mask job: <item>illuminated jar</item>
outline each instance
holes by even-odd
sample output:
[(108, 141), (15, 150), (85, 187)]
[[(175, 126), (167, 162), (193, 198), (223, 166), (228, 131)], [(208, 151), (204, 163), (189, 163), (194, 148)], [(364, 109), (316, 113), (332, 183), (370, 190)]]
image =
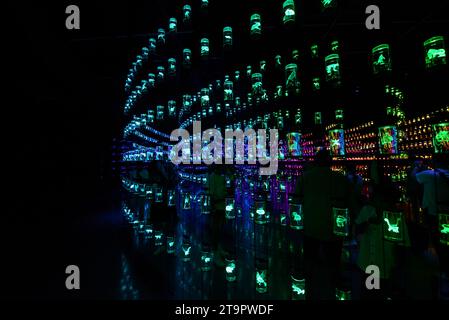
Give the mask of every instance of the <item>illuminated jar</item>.
[(190, 67), (192, 63), (192, 53), (190, 49), (186, 48), (184, 49), (183, 50), (183, 66), (186, 67)]
[(384, 239), (396, 242), (402, 242), (404, 239), (404, 228), (405, 226), (402, 212), (383, 211), (383, 231)]
[(384, 72), (391, 71), (392, 67), (391, 66), (391, 61), (390, 48), (388, 44), (382, 44), (377, 46), (372, 49), (372, 64), (373, 72), (374, 74), (378, 74)]
[(292, 300), (305, 300), (305, 279), (297, 279), (292, 276), (291, 277), (291, 282), (292, 296)]
[(322, 121), (321, 112), (315, 112), (314, 117), (315, 126), (316, 125), (321, 125)]
[(280, 218), (280, 225), (283, 226), (287, 226), (287, 215), (282, 209), (279, 216)]
[(440, 238), (440, 243), (444, 245), (449, 245), (449, 214), (445, 213), (439, 213), (438, 216), (438, 222), (439, 220), (438, 226)]
[(171, 32), (176, 32), (177, 30), (177, 19), (173, 17), (169, 19), (169, 26), (168, 31)]
[(285, 68), (286, 89), (288, 93), (299, 93), (299, 82), (297, 76), (297, 68), (298, 70), (297, 64), (287, 64)]
[(316, 44), (312, 44), (310, 47), (310, 54), (314, 59), (318, 58), (318, 45)]
[(167, 195), (167, 205), (168, 207), (172, 207), (176, 206), (176, 199), (175, 194), (176, 196), (175, 190), (168, 190)]
[(174, 58), (169, 58), (168, 61), (168, 69), (167, 74), (172, 77), (176, 75), (176, 59)]
[(349, 290), (341, 290), (337, 288), (336, 291), (336, 300), (347, 300), (345, 301), (351, 300), (351, 291)]
[(229, 282), (234, 282), (236, 279), (236, 263), (234, 259), (225, 259), (225, 264), (226, 280)]
[(181, 260), (185, 262), (190, 261), (191, 257), (191, 251), (192, 247), (189, 241), (188, 240), (184, 240), (181, 247)]
[(159, 187), (158, 187), (156, 188), (155, 189), (155, 203), (162, 203), (163, 201), (163, 189)]
[(209, 94), (210, 90), (208, 88), (204, 88), (202, 89), (201, 90), (201, 107), (207, 107), (209, 104), (210, 99)]
[(201, 0), (201, 9), (207, 9), (209, 4), (209, 0)]
[(293, 0), (286, 0), (283, 4), (283, 13), (284, 11), (283, 21), (284, 25), (287, 25), (295, 22), (295, 5)]
[(166, 239), (167, 254), (171, 254), (175, 253), (175, 240), (173, 236), (167, 236)]
[(250, 18), (250, 33), (251, 37), (256, 38), (260, 37), (262, 33), (262, 29), (261, 18), (260, 14), (252, 14)]
[(331, 82), (339, 82), (341, 78), (340, 73), (340, 68), (339, 55), (337, 54), (331, 54), (325, 57), (325, 65), (326, 81)]
[(263, 73), (266, 71), (266, 64), (267, 64), (265, 60), (261, 60), (259, 65), (260, 67), (260, 72)]
[(175, 117), (176, 115), (176, 101), (174, 100), (169, 100), (168, 103), (168, 113), (169, 117)]
[(189, 24), (191, 21), (192, 11), (191, 6), (186, 4), (186, 5), (183, 6), (183, 23), (185, 24)]
[(296, 49), (292, 51), (292, 60), (296, 62), (300, 61), (299, 60), (299, 50), (296, 50)]
[(161, 28), (159, 28), (157, 34), (157, 43), (161, 45), (164, 45), (166, 41), (166, 36), (165, 29)]
[(262, 74), (260, 73), (255, 73), (251, 75), (252, 83), (252, 94), (256, 96), (259, 96), (263, 94), (262, 79)]
[(444, 65), (447, 63), (445, 45), (443, 36), (436, 36), (429, 39), (424, 42), (424, 46), (425, 62), (426, 68), (432, 68), (439, 65)]
[(240, 217), (238, 218), (242, 217), (243, 209), (242, 211), (242, 206), (240, 205), (236, 205), (236, 209), (237, 217)]
[(157, 81), (162, 82), (165, 78), (165, 70), (164, 66), (157, 66)]
[(146, 239), (152, 239), (154, 235), (154, 229), (152, 224), (146, 224), (145, 228), (145, 232), (144, 234)]
[(210, 195), (206, 194), (201, 196), (201, 213), (204, 214), (208, 214), (210, 213), (211, 201)]
[(157, 109), (156, 118), (158, 120), (163, 120), (164, 118), (164, 106), (159, 105), (158, 107), (157, 105)]
[(233, 42), (233, 36), (232, 31), (233, 33), (232, 27), (231, 27), (228, 26), (223, 28), (223, 46), (225, 49), (229, 49), (232, 48)]
[(223, 100), (226, 101), (232, 101), (233, 99), (233, 82), (231, 81), (225, 81), (224, 84), (224, 96)]
[(266, 293), (268, 288), (267, 279), (267, 269), (264, 269), (256, 268), (256, 291), (259, 293)]
[(147, 185), (146, 187), (145, 185), (145, 190), (146, 198), (149, 200), (153, 200), (154, 195), (152, 187)]
[(203, 250), (201, 253), (201, 258), (200, 256), (201, 262), (201, 270), (204, 271), (209, 271), (212, 269), (213, 255), (211, 251), (207, 250)]
[(221, 103), (216, 103), (216, 112), (218, 112), (218, 113), (222, 111), (222, 108)]
[(338, 53), (340, 47), (339, 46), (339, 41), (335, 40), (331, 42), (330, 48), (332, 52), (337, 53)]
[(156, 79), (156, 75), (153, 73), (148, 73), (148, 79), (147, 84), (148, 82), (148, 87), (149, 89), (153, 89), (155, 87)]
[(303, 228), (303, 218), (302, 205), (297, 203), (289, 203), (289, 213), (290, 227), (293, 229), (298, 230), (302, 230)]
[(281, 68), (282, 64), (281, 58), (282, 59), (280, 55), (276, 55), (275, 58), (275, 66), (277, 69)]
[(155, 243), (154, 241), (155, 246), (162, 246), (163, 244), (163, 232), (159, 230), (156, 230), (154, 233), (154, 239)]
[(149, 54), (155, 54), (156, 52), (156, 39), (154, 38), (149, 38), (149, 43), (148, 50)]
[(344, 119), (344, 111), (341, 109), (337, 109), (335, 112), (335, 119), (341, 121)]
[(350, 229), (350, 225), (349, 212), (348, 208), (337, 208), (333, 207), (332, 209), (333, 213), (333, 231), (334, 235), (341, 237), (346, 237), (349, 235)]
[(184, 113), (189, 113), (191, 111), (192, 103), (192, 96), (187, 94), (185, 95), (183, 95), (183, 109)]
[(185, 192), (181, 191), (182, 207), (185, 210), (190, 210), (191, 208), (191, 196), (189, 192)]
[(203, 58), (207, 58), (209, 55), (209, 39), (205, 38), (202, 38), (200, 42), (200, 56)]
[(258, 200), (260, 201), (255, 201), (254, 205), (255, 207), (255, 223), (260, 224), (265, 224), (267, 223), (266, 206), (266, 202), (262, 200)]
[(225, 215), (226, 219), (234, 219), (235, 217), (235, 202), (234, 198), (226, 198), (225, 201)]

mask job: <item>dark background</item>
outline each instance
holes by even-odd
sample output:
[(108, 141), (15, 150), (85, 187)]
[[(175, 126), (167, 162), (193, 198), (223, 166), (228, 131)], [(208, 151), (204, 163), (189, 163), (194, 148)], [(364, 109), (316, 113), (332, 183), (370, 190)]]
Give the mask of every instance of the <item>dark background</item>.
[[(85, 232), (80, 221), (94, 220), (99, 208), (113, 208), (118, 201), (115, 190), (116, 182), (111, 176), (111, 151), (113, 139), (121, 135), (124, 82), (130, 64), (146, 43), (149, 34), (161, 25), (166, 26), (169, 18), (175, 11), (179, 21), (179, 13), (184, 2), (178, 1), (92, 1), (76, 0), (55, 4), (47, 1), (19, 2), (8, 1), (4, 13), (7, 19), (4, 78), (6, 84), (3, 109), (4, 173), (4, 206), (1, 228), (3, 252), (2, 267), (2, 298), (54, 298), (64, 284), (64, 267), (83, 256), (87, 242), (80, 242)], [(423, 81), (424, 71), (415, 61), (422, 61), (422, 42), (436, 33), (447, 35), (449, 10), (446, 1), (431, 0), (417, 3), (406, 1), (345, 1), (336, 15), (321, 14), (309, 0), (297, 2), (300, 34), (293, 40), (300, 42), (315, 38), (326, 41), (336, 37), (340, 40), (348, 66), (346, 70), (347, 92), (360, 91), (359, 95), (351, 100), (349, 107), (354, 120), (382, 117), (383, 111), (365, 107), (375, 103), (368, 98), (369, 86), (366, 79), (370, 69), (367, 57), (368, 49), (382, 40), (395, 46), (394, 67), (399, 72), (395, 81), (408, 91), (408, 114), (426, 110), (428, 96), (433, 94), (433, 104), (447, 102), (447, 80), (442, 79)], [(247, 1), (221, 1), (215, 10), (221, 13), (222, 21), (210, 20), (203, 22), (211, 31), (211, 43), (214, 34), (219, 35), (224, 22), (233, 24), (237, 33), (247, 30), (250, 10), (263, 1)], [(368, 4), (378, 4), (381, 9), (381, 31), (367, 31), (365, 27), (365, 9)], [(279, 23), (282, 1), (264, 1), (262, 9), (265, 27)], [(81, 11), (81, 30), (65, 30), (65, 7), (70, 4), (77, 4)], [(235, 36), (235, 45), (242, 61), (250, 61), (249, 44)], [(273, 39), (266, 42), (266, 51), (258, 54), (269, 53), (286, 39)]]

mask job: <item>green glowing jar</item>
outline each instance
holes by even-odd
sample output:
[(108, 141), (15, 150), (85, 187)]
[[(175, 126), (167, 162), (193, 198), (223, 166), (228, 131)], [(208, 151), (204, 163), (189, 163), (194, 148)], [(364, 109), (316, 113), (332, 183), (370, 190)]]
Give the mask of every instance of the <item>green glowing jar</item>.
[(169, 58), (168, 61), (168, 68), (167, 73), (169, 77), (172, 77), (176, 76), (176, 59), (174, 58)]
[(352, 295), (350, 290), (343, 291), (345, 290), (336, 289), (336, 300), (347, 300), (345, 301), (351, 300), (351, 297)]
[(289, 213), (290, 227), (295, 230), (302, 230), (303, 228), (303, 218), (302, 205), (297, 203), (289, 203)]
[(289, 25), (294, 23), (295, 21), (296, 16), (295, 9), (295, 4), (293, 0), (286, 0), (283, 4), (283, 21), (284, 25)]
[(338, 54), (331, 54), (325, 57), (325, 69), (326, 81), (331, 82), (339, 82), (341, 81), (340, 68), (340, 59)]
[(267, 274), (267, 269), (262, 269), (256, 268), (256, 274), (255, 272), (256, 280), (256, 291), (259, 293), (265, 293), (268, 291)]
[(189, 241), (184, 241), (181, 247), (181, 257), (182, 261), (187, 262), (191, 260), (191, 253), (192, 247)]
[(384, 239), (395, 242), (402, 242), (404, 239), (404, 230), (405, 226), (404, 217), (402, 212), (383, 211), (383, 217), (382, 221), (383, 225), (383, 231)]
[(213, 253), (209, 251), (203, 251), (202, 250), (200, 260), (201, 258), (201, 270), (204, 271), (209, 271), (212, 269), (213, 257)]
[(233, 92), (233, 82), (231, 81), (225, 81), (224, 84), (224, 95), (223, 100), (226, 101), (231, 101), (234, 99)]
[(234, 282), (236, 279), (236, 261), (233, 259), (225, 259), (225, 266), (226, 280), (229, 282)]
[(203, 58), (208, 58), (209, 56), (209, 39), (205, 38), (202, 38), (200, 42), (200, 56)]
[(185, 192), (181, 191), (182, 207), (185, 210), (190, 210), (191, 208), (191, 194), (189, 192)]
[(223, 28), (223, 46), (225, 49), (229, 49), (232, 48), (233, 42), (233, 32), (232, 27), (228, 26)]
[(446, 65), (447, 61), (445, 45), (443, 36), (435, 36), (430, 38), (424, 42), (424, 46), (425, 62), (426, 68), (430, 69), (440, 65)]
[(162, 246), (163, 244), (163, 232), (159, 230), (156, 230), (154, 233), (154, 242), (155, 246)]
[(191, 21), (192, 15), (192, 11), (191, 6), (186, 4), (186, 5), (183, 6), (183, 23), (185, 24), (189, 24)]
[(168, 113), (169, 117), (174, 118), (172, 117), (176, 117), (176, 101), (174, 100), (169, 100), (168, 103)]
[(250, 18), (250, 34), (252, 38), (259, 38), (262, 34), (262, 26), (261, 15), (256, 13), (254, 14), (252, 14)]
[(350, 230), (350, 224), (349, 209), (347, 208), (338, 208), (334, 207), (332, 208), (333, 214), (333, 234), (339, 237), (345, 237), (349, 236)]
[(449, 245), (449, 213), (439, 213), (438, 216), (438, 222), (439, 220), (438, 226), (440, 239), (440, 243), (447, 246)]
[(173, 17), (169, 19), (169, 26), (168, 31), (171, 33), (177, 32), (177, 19)]
[(305, 300), (305, 279), (296, 279), (295, 277), (291, 276), (291, 280), (292, 300)]
[(160, 45), (164, 45), (166, 41), (166, 36), (165, 29), (161, 28), (159, 28), (157, 34), (157, 43)]
[(235, 202), (234, 198), (226, 198), (225, 201), (225, 215), (226, 219), (235, 219)]
[(167, 254), (171, 254), (175, 253), (175, 238), (172, 236), (167, 236), (166, 238), (166, 242)]
[(255, 201), (254, 205), (255, 207), (254, 214), (255, 212), (255, 223), (258, 224), (265, 224), (268, 222), (267, 217), (266, 202), (263, 200), (258, 200), (260, 201)]
[(373, 73), (375, 74), (379, 74), (384, 72), (388, 72), (392, 70), (391, 61), (390, 46), (387, 44), (382, 44), (377, 46), (372, 49), (372, 63)]

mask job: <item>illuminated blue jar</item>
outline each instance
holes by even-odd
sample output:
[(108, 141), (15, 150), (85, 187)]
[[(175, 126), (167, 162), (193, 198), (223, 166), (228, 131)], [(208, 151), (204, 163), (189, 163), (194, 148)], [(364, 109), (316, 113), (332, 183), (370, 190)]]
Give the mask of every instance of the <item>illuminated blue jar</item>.
[(225, 201), (225, 215), (226, 219), (235, 219), (235, 202), (234, 198), (226, 198)]

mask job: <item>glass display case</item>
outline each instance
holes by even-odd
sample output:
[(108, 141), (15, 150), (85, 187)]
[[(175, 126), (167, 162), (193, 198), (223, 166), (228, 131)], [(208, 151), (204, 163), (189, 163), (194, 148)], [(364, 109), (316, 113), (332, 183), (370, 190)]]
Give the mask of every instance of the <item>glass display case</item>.
[(396, 126), (385, 126), (378, 129), (379, 147), (380, 154), (385, 155), (397, 154), (398, 152), (397, 137), (397, 130)]
[(432, 132), (434, 152), (437, 153), (445, 153), (445, 154), (449, 153), (449, 122), (445, 122), (443, 123), (433, 124), (432, 127)]

